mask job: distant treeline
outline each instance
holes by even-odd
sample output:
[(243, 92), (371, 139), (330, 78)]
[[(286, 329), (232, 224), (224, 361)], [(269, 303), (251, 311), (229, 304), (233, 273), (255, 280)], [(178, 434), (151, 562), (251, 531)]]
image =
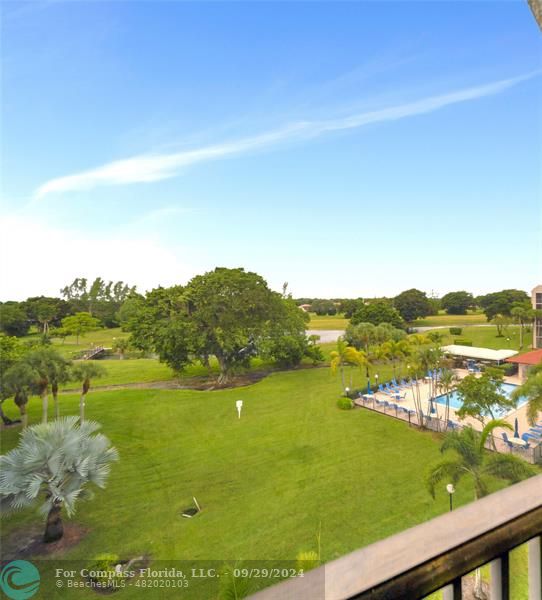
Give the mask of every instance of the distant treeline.
[(411, 322), (417, 319), (437, 314), (441, 309), (452, 315), (462, 315), (467, 314), (468, 310), (479, 309), (483, 311), (489, 321), (499, 315), (509, 317), (514, 316), (513, 311), (517, 312), (531, 310), (531, 305), (529, 296), (524, 290), (508, 289), (476, 297), (472, 294), (463, 290), (448, 293), (441, 298), (428, 297), (426, 293), (416, 289), (408, 289), (394, 297), (343, 299), (345, 298), (299, 298), (295, 299), (296, 304), (319, 315), (333, 315), (341, 313), (347, 318), (352, 318), (356, 313), (366, 311), (368, 306), (391, 307), (397, 311), (399, 317), (405, 322)]

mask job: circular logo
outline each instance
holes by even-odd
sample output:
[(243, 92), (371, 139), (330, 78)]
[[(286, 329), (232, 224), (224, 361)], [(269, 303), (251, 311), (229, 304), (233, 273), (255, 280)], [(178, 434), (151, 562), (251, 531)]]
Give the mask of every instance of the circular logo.
[(23, 560), (14, 560), (5, 565), (0, 574), (0, 588), (11, 600), (24, 600), (32, 597), (38, 591), (40, 583), (40, 575), (38, 569), (30, 562)]

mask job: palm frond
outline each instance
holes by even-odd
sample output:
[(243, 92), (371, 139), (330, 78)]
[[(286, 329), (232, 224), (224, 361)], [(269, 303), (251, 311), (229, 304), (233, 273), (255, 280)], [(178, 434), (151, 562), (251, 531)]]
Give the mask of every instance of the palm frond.
[(426, 485), (431, 496), (435, 499), (436, 491), (436, 486), (443, 481), (454, 484), (455, 485), (466, 472), (463, 467), (461, 460), (457, 458), (452, 458), (443, 460), (433, 467), (426, 477)]
[(490, 436), (495, 428), (503, 428), (508, 430), (513, 431), (514, 429), (511, 424), (503, 419), (493, 419), (485, 425), (481, 433), (480, 438), (480, 448), (484, 448), (488, 437)]
[(538, 473), (537, 469), (522, 459), (511, 454), (492, 454), (486, 463), (483, 470), (485, 474), (514, 483), (524, 480)]

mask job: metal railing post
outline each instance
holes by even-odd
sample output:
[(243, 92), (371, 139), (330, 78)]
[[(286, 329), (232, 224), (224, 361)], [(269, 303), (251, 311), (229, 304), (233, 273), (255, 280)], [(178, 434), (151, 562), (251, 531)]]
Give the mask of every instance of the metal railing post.
[(509, 557), (508, 553), (506, 553), (500, 557), (490, 562), (490, 596), (491, 600), (509, 600), (510, 589), (509, 582)]
[(528, 596), (530, 600), (542, 600), (542, 562), (541, 537), (539, 536), (532, 539), (528, 542), (528, 578), (529, 594)]

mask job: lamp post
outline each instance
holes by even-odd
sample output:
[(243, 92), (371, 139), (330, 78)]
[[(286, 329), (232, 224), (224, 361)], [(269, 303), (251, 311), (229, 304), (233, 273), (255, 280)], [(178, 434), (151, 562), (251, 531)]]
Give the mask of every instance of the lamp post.
[(449, 495), (449, 510), (452, 511), (453, 509), (453, 501), (452, 499), (455, 492), (455, 488), (453, 484), (452, 485), (451, 483), (446, 485), (446, 489)]
[(349, 386), (345, 387), (345, 396), (348, 397), (349, 397), (350, 388), (348, 387)]

